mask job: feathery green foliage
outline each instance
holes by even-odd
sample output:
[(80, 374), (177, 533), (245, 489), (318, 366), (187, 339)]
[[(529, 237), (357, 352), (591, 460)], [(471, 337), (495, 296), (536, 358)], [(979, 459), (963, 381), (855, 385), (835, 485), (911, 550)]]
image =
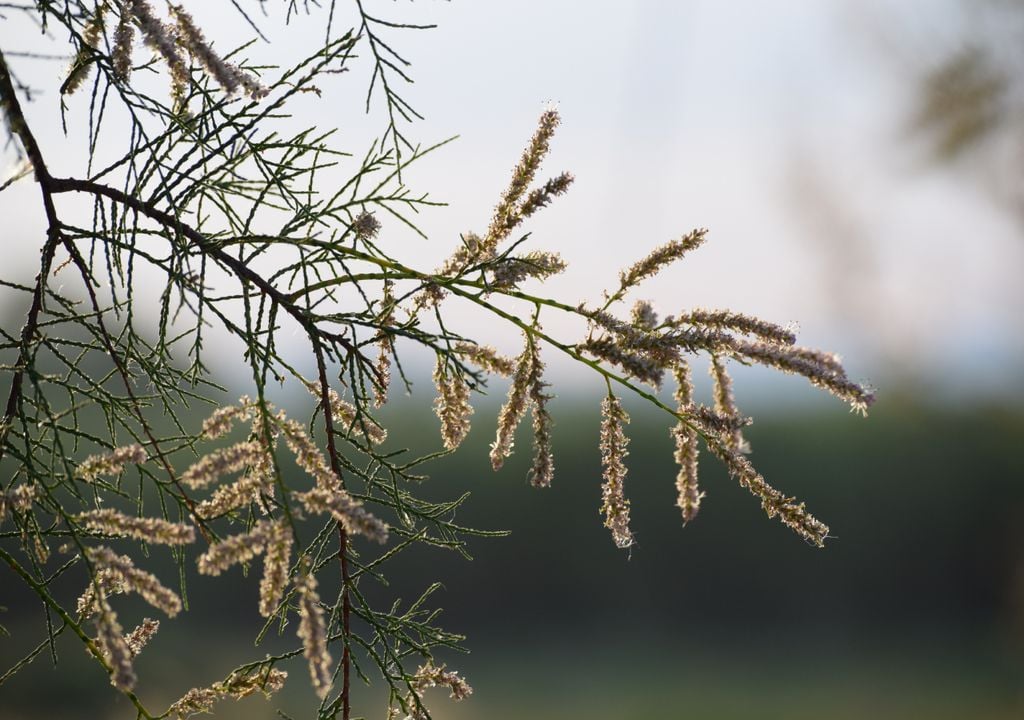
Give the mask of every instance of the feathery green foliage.
[[(546, 488), (556, 479), (542, 353), (562, 352), (607, 381), (602, 449), (606, 481), (603, 510), (617, 546), (632, 545), (626, 492), (626, 415), (615, 392), (638, 394), (664, 411), (678, 441), (680, 507), (687, 523), (698, 514), (697, 437), (779, 519), (812, 544), (822, 545), (829, 530), (798, 502), (769, 486), (748, 461), (725, 362), (760, 363), (800, 375), (863, 410), (872, 394), (847, 378), (835, 356), (796, 346), (791, 332), (770, 323), (727, 311), (692, 310), (661, 320), (643, 300), (621, 319), (614, 313), (638, 285), (705, 242), (703, 228), (662, 246), (623, 272), (600, 306), (569, 304), (522, 288), (564, 270), (565, 260), (549, 250), (520, 250), (519, 226), (571, 187), (570, 173), (537, 180), (559, 122), (557, 110), (545, 109), (483, 236), (467, 232), (457, 251), (434, 270), (412, 268), (383, 250), (377, 239), (394, 222), (416, 229), (415, 213), (440, 203), (407, 187), (402, 171), (445, 145), (419, 146), (408, 138), (416, 113), (399, 92), (409, 65), (391, 45), (401, 31), (424, 28), (370, 15), (358, 0), (352, 29), (336, 33), (334, 2), (323, 41), (291, 67), (251, 67), (237, 54), (221, 55), (182, 5), (156, 10), (147, 0), (48, 1), (11, 8), (67, 42), (71, 60), (58, 97), (69, 128), (86, 127), (87, 163), (74, 177), (55, 176), (24, 109), (33, 96), (0, 50), (0, 93), (11, 150), (23, 166), (6, 185), (33, 173), (47, 228), (36, 279), (2, 278), (8, 301), (26, 309), (21, 327), (0, 327), (6, 401), (0, 426), (0, 557), (43, 602), (51, 635), (17, 670), (70, 628), (143, 718), (184, 717), (209, 710), (223, 698), (275, 692), (302, 655), (323, 718), (350, 718), (352, 673), (390, 688), (388, 715), (425, 719), (424, 690), (441, 685), (457, 700), (472, 692), (465, 680), (434, 660), (435, 651), (459, 648), (462, 638), (439, 627), (429, 588), (412, 604), (376, 608), (363, 591), (366, 583), (383, 581), (389, 559), (423, 542), (464, 553), (466, 537), (490, 533), (457, 525), (454, 511), (466, 499), (432, 503), (416, 493), (423, 462), (457, 449), (469, 429), (472, 396), (493, 373), (513, 377), (490, 457), (496, 470), (512, 452), (515, 428), (530, 411), (534, 429), (533, 485)], [(257, 642), (273, 629), (297, 628), (294, 649), (247, 662), (160, 712), (146, 705), (131, 661), (161, 624), (147, 618), (126, 634), (117, 613), (118, 594), (134, 592), (166, 616), (164, 633), (187, 611), (186, 579), (193, 571), (216, 576), (262, 561)], [(359, 54), (372, 60), (365, 104), (383, 103), (387, 120), (382, 136), (357, 157), (339, 149), (330, 129), (290, 130), (289, 108), (300, 96), (321, 94), (317, 79), (345, 71)], [(434, 351), (442, 450), (417, 458), (398, 448), (374, 413), (387, 400), (392, 367), (409, 390), (399, 354), (413, 343)], [(506, 359), (449, 324), (447, 308), (454, 302), (475, 304), (524, 340), (519, 357)], [(208, 355), (213, 342), (240, 349), (250, 395), (228, 404)], [(687, 362), (700, 352), (713, 358), (715, 408), (693, 402)], [(173, 556), (180, 570), (175, 590), (141, 567), (140, 542)], [(273, 405), (277, 385), (308, 390), (310, 417), (301, 423)], [(548, 335), (540, 321), (555, 312), (586, 319), (589, 334), (576, 340)], [(668, 371), (684, 386), (672, 408), (653, 392)], [(63, 575), (78, 579), (81, 595), (68, 598), (53, 589)], [(209, 419), (198, 428), (191, 419), (194, 408), (204, 408)], [(306, 365), (293, 360), (299, 337)]]

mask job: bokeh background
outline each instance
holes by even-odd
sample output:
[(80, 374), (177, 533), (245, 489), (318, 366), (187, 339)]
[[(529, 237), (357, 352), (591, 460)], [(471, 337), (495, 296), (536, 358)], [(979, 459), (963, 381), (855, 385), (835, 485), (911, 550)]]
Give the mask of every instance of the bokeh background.
[[(386, 223), (382, 237), (405, 263), (429, 270), (455, 246), (460, 231), (483, 227), (541, 107), (555, 100), (565, 118), (546, 169), (576, 174), (573, 190), (532, 222), (530, 247), (561, 251), (570, 269), (546, 290), (571, 302), (597, 298), (624, 265), (695, 226), (710, 227), (710, 242), (640, 292), (664, 314), (695, 306), (732, 308), (799, 325), (801, 342), (841, 352), (852, 374), (876, 386), (880, 398), (865, 421), (796, 379), (750, 369), (735, 373), (740, 408), (756, 417), (749, 434), (756, 464), (770, 481), (804, 500), (836, 535), (824, 551), (809, 547), (775, 522), (709, 458), (701, 465), (706, 501), (697, 520), (682, 529), (675, 502), (667, 419), (633, 404), (628, 486), (638, 544), (629, 554), (615, 549), (599, 519), (598, 383), (549, 353), (555, 417), (556, 482), (548, 492), (527, 487), (527, 434), (512, 462), (495, 476), (485, 457), (503, 385), (478, 402), (474, 430), (458, 455), (434, 463), (425, 491), (439, 498), (473, 493), (458, 513), (464, 524), (511, 531), (509, 537), (471, 542), (472, 561), (439, 550), (411, 555), (392, 570), (390, 594), (410, 598), (438, 578), (446, 627), (467, 634), (471, 655), (445, 658), (469, 678), (477, 693), (459, 706), (436, 697), (436, 718), (1018, 718), (1024, 716), (1024, 339), (1024, 3), (1007, 0), (876, 0), (855, 3), (779, 2), (520, 2), (371, 3), (382, 14), (439, 27), (394, 38), (415, 65), (407, 96), (426, 118), (413, 132), (427, 143), (458, 133), (460, 139), (410, 173), (409, 183), (450, 204), (419, 218), (429, 243)], [(221, 676), (252, 649), (253, 610), (196, 577), (190, 587), (193, 609), (137, 660), (154, 704)], [(71, 639), (64, 639), (59, 675), (45, 656), (0, 687), (0, 718), (116, 718), (132, 716)], [(356, 66), (295, 122), (340, 127), (339, 143), (357, 154), (380, 130), (380, 116), (362, 113), (366, 75)], [(31, 277), (41, 236), (32, 185), (23, 181), (0, 194), (7, 249), (5, 276)], [(417, 390), (385, 408), (395, 446), (438, 447), (427, 359), (405, 348)], [(9, 574), (0, 574), (3, 667), (45, 636), (38, 610)], [(323, 32), (323, 10), (282, 25), (283, 8), (267, 2), (264, 29), (272, 41), (252, 53), (284, 64)], [(32, 105), (44, 150), (70, 163), (81, 135), (61, 136), (52, 91)], [(186, 3), (220, 45), (252, 37), (229, 5)], [(465, 312), (462, 328), (511, 353), (518, 335)], [(251, 700), (218, 706), (218, 717), (274, 717), (272, 705)], [(21, 59), (15, 67), (44, 88), (63, 65)], [(3, 51), (33, 49), (36, 35), (0, 23)], [(298, 687), (280, 703), (293, 718), (307, 712)], [(368, 718), (384, 715), (372, 688), (363, 690)], [(4, 300), (5, 319), (25, 312)], [(552, 318), (548, 330), (576, 332)], [(256, 578), (232, 578), (255, 592)], [(225, 345), (222, 371), (236, 361)]]

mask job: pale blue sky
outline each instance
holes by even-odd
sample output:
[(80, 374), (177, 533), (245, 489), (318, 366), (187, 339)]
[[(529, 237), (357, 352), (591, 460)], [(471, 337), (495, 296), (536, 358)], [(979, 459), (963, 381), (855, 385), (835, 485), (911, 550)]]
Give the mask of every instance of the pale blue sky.
[[(430, 269), (458, 242), (458, 232), (482, 228), (542, 107), (556, 100), (565, 119), (545, 169), (552, 175), (566, 168), (578, 177), (573, 190), (530, 224), (530, 247), (559, 251), (571, 266), (548, 290), (569, 301), (595, 299), (621, 268), (659, 244), (699, 225), (711, 228), (709, 244), (639, 292), (665, 314), (690, 306), (728, 307), (799, 325), (801, 342), (841, 352), (855, 376), (877, 381), (909, 369), (931, 382), (997, 391), (1007, 381), (1021, 382), (1024, 345), (1018, 315), (1024, 306), (1019, 272), (1024, 260), (1020, 228), (970, 179), (976, 168), (934, 169), (904, 131), (916, 76), (956, 43), (963, 22), (953, 2), (927, 0), (824, 3), (808, 0), (777, 2), (570, 2), (566, 0), (400, 2), (370, 0), (367, 7), (385, 17), (438, 23), (436, 31), (392, 36), (414, 64), (408, 97), (427, 118), (412, 134), (427, 143), (457, 133), (462, 138), (409, 176), (410, 182), (452, 205), (421, 217), (429, 244), (385, 223), (384, 238), (398, 255), (414, 266)], [(378, 118), (364, 118), (360, 106), (367, 77), (357, 68), (333, 81), (322, 99), (306, 98), (297, 124), (340, 125), (339, 145), (358, 154), (379, 128)], [(277, 3), (267, 3), (273, 14), (263, 23), (274, 44), (255, 46), (254, 54), (287, 65), (323, 35), (324, 12), (279, 28)], [(27, 249), (18, 264), (32, 267), (39, 230), (30, 186), (0, 193), (12, 247)], [(228, 3), (187, 2), (220, 48), (252, 36)], [(52, 127), (56, 98), (42, 96), (31, 112), (52, 130), (39, 132), (44, 148), (73, 148)], [(29, 49), (34, 37), (0, 24), (3, 49)], [(43, 85), (55, 71), (54, 65), (17, 61), (25, 76)], [(482, 327), (493, 343), (512, 350), (516, 336)], [(72, 100), (69, 118), (84, 118), (84, 97)], [(575, 333), (552, 317), (547, 329)], [(568, 365), (553, 363), (553, 372), (567, 375)]]

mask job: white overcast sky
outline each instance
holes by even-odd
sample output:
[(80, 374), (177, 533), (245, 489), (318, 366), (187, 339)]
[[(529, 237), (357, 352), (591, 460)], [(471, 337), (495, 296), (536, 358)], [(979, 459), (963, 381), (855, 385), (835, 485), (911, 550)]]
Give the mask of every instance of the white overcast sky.
[[(907, 373), (966, 392), (997, 393), (1009, 383), (1021, 386), (1024, 243), (1020, 230), (963, 168), (936, 169), (906, 131), (917, 74), (956, 48), (966, 18), (951, 1), (915, 0), (822, 3), (818, 0), (677, 1), (457, 0), (453, 2), (369, 0), (367, 8), (383, 17), (437, 23), (437, 30), (391, 34), (391, 39), (414, 63), (407, 97), (427, 119), (410, 133), (428, 143), (457, 133), (462, 137), (409, 176), (410, 183), (451, 204), (421, 217), (428, 243), (385, 223), (384, 238), (407, 264), (429, 270), (455, 246), (459, 232), (483, 228), (540, 110), (555, 100), (564, 118), (545, 172), (572, 171), (578, 178), (571, 192), (530, 223), (530, 247), (559, 251), (571, 266), (548, 290), (570, 302), (596, 298), (626, 264), (697, 225), (710, 228), (710, 243), (640, 292), (665, 314), (691, 306), (728, 307), (799, 325), (801, 342), (841, 352), (856, 376), (880, 383)], [(359, 154), (379, 129), (378, 119), (360, 115), (366, 75), (357, 68), (337, 81), (320, 101), (310, 97), (296, 123), (340, 127), (338, 145)], [(5, 265), (23, 267), (28, 279), (42, 238), (33, 188), (22, 185), (0, 194), (6, 248), (22, 254)], [(284, 3), (268, 2), (263, 27), (273, 44), (257, 44), (252, 54), (287, 66), (323, 37), (325, 11), (281, 25)], [(57, 102), (50, 83), (60, 64), (13, 60), (23, 77), (51, 90), (30, 109), (45, 152), (71, 157), (82, 133), (65, 142), (55, 122)], [(230, 47), (253, 36), (229, 2), (186, 2), (218, 47)], [(41, 49), (44, 42), (16, 22), (0, 21), (0, 45), (5, 51)], [(515, 336), (485, 327), (484, 338), (512, 350)], [(84, 118), (84, 96), (71, 102), (70, 118)], [(554, 363), (554, 372), (568, 376), (568, 366)], [(546, 328), (564, 329), (553, 317)]]

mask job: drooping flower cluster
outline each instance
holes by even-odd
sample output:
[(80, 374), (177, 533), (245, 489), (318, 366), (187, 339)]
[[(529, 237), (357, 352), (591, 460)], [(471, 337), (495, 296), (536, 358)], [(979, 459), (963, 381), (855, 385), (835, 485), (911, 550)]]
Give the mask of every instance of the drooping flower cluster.
[(603, 471), (602, 502), (601, 510), (605, 517), (604, 525), (610, 529), (616, 546), (620, 548), (628, 548), (634, 544), (634, 538), (630, 528), (630, 513), (629, 502), (625, 497), (623, 485), (627, 472), (624, 461), (627, 454), (628, 439), (624, 434), (623, 425), (630, 421), (618, 398), (609, 394), (602, 403), (602, 419), (600, 445)]
[(326, 628), (319, 597), (316, 591), (317, 582), (312, 573), (299, 573), (296, 583), (299, 596), (299, 606), (300, 622), (298, 634), (303, 643), (304, 655), (308, 662), (314, 690), (322, 699), (329, 690), (331, 682), (330, 668), (331, 658), (327, 648)]
[(434, 403), (434, 410), (441, 423), (441, 437), (446, 450), (455, 450), (468, 434), (471, 424), (469, 418), (474, 413), (470, 401), (470, 388), (466, 381), (456, 373), (449, 372), (443, 357), (439, 355), (436, 362), (433, 378), (437, 392), (437, 397)]
[(105, 454), (88, 456), (78, 467), (78, 476), (84, 480), (92, 481), (101, 476), (116, 476), (122, 472), (125, 464), (130, 463), (140, 464), (145, 462), (148, 458), (143, 448), (138, 443), (117, 448)]
[[(698, 436), (696, 430), (690, 427), (684, 420), (680, 419), (672, 430), (675, 447), (674, 459), (679, 467), (676, 484), (678, 494), (677, 505), (681, 510), (684, 524), (696, 518), (704, 494), (698, 487)], [(682, 362), (673, 369), (677, 386), (675, 397), (678, 413), (682, 416), (693, 403), (693, 387), (688, 363)]]
[(127, 537), (157, 544), (182, 545), (195, 542), (195, 529), (187, 523), (176, 523), (157, 518), (129, 516), (112, 509), (106, 508), (79, 513), (75, 519), (90, 531), (118, 537)]
[(500, 469), (505, 459), (512, 454), (515, 431), (527, 410), (532, 408), (535, 450), (534, 461), (530, 476), (532, 484), (539, 487), (550, 486), (553, 474), (553, 460), (551, 452), (551, 418), (545, 405), (550, 397), (543, 389), (548, 386), (541, 378), (544, 366), (540, 359), (538, 345), (527, 335), (523, 353), (516, 359), (515, 369), (506, 402), (499, 412), (496, 439), (491, 445), (490, 458), (494, 470)]

